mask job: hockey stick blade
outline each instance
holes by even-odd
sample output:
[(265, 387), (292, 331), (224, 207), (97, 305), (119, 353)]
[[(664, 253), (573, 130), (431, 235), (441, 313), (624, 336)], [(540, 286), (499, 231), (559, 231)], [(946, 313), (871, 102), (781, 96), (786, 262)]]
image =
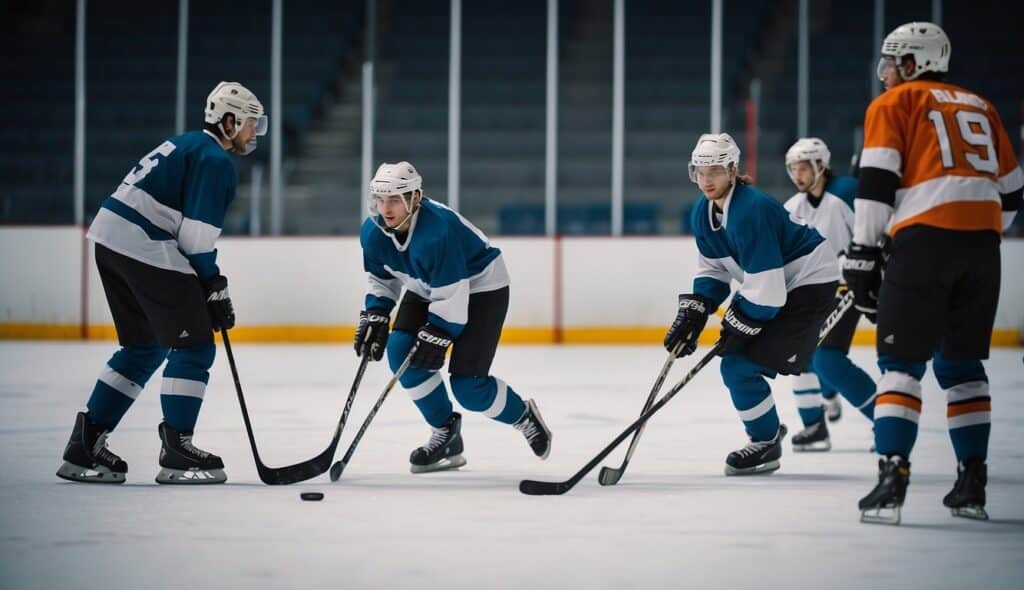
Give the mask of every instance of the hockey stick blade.
[[(616, 485), (623, 475), (631, 459), (644, 428), (642, 424), (634, 436), (621, 466), (617, 468), (605, 466), (600, 470), (598, 480), (602, 486)], [(819, 346), (830, 332), (853, 306), (854, 299), (852, 291), (846, 291), (834, 309), (824, 321), (819, 332)], [(674, 356), (670, 356), (662, 373), (659, 377), (644, 408), (644, 413), (649, 408), (653, 399), (663, 382)]]
[(343, 472), (346, 464), (339, 460), (331, 466), (329, 475), (330, 481), (335, 482), (340, 478)]
[(567, 492), (573, 485), (568, 482), (551, 482), (532, 480), (522, 480), (519, 485), (520, 492), (526, 495), (561, 495)]
[(600, 469), (598, 480), (600, 485), (605, 486), (609, 486), (617, 484), (623, 475), (628, 464), (628, 460), (624, 459), (623, 463), (619, 468), (604, 466)]
[[(523, 480), (520, 484), (520, 492), (529, 495), (562, 495), (573, 487), (602, 460), (633, 432), (643, 427), (649, 418), (671, 400), (718, 352), (718, 344), (716, 344), (689, 372), (653, 405), (588, 463), (569, 479), (562, 482), (543, 482), (531, 480)], [(819, 332), (819, 345), (853, 305), (853, 294), (848, 290), (841, 299), (834, 310), (825, 320)]]
[[(598, 482), (603, 486), (616, 485), (623, 475), (634, 453), (644, 429), (642, 425), (633, 436), (622, 463), (618, 468), (604, 466), (599, 473)], [(648, 396), (642, 409), (641, 414), (647, 411), (653, 403), (684, 343), (680, 342), (670, 352)]]
[(718, 354), (719, 347), (717, 343), (689, 372), (654, 404), (575, 474), (567, 480), (560, 482), (544, 482), (532, 480), (522, 480), (519, 487), (521, 493), (528, 495), (562, 495), (571, 489), (609, 454), (631, 434), (643, 426), (649, 418), (663, 407), (705, 366)]
[(368, 357), (363, 357), (348, 396), (345, 407), (337, 425), (331, 441), (327, 448), (312, 459), (284, 467), (269, 467), (262, 462), (257, 449), (251, 424), (244, 398), (227, 330), (222, 330), (222, 335), (237, 393), (242, 414), (259, 478), (266, 485), (287, 485), (307, 480), (325, 473), (329, 468), (338, 444), (356, 393), (363, 377), (368, 361)]

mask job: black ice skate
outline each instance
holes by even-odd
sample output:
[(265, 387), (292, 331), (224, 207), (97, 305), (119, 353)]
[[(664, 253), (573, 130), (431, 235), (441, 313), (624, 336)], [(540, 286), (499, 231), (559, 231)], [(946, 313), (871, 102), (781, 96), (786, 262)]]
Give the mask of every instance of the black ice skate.
[(552, 435), (544, 422), (533, 399), (526, 401), (526, 409), (523, 416), (513, 425), (515, 429), (522, 432), (532, 450), (536, 456), (544, 460), (550, 455)]
[(831, 450), (831, 443), (826, 421), (824, 418), (806, 428), (792, 437), (793, 450), (797, 452), (823, 452)]
[(984, 507), (986, 502), (985, 487), (987, 483), (987, 466), (981, 458), (972, 458), (963, 463), (958, 464), (958, 476), (953, 488), (943, 499), (943, 504), (951, 509), (951, 513), (955, 516), (978, 520), (988, 520), (989, 517)]
[(898, 456), (887, 459), (879, 459), (879, 481), (875, 488), (866, 496), (859, 501), (858, 505), (861, 512), (861, 522), (868, 523), (898, 525), (901, 520), (901, 508), (905, 499), (907, 486), (909, 485), (910, 463)]
[(162, 444), (159, 459), (161, 470), (155, 479), (158, 484), (183, 484), (187, 485), (224, 483), (227, 479), (223, 469), (224, 465), (220, 457), (193, 446), (192, 441), (193, 432), (179, 432), (163, 422), (157, 427)]
[(840, 401), (840, 397), (838, 394), (830, 398), (824, 398), (825, 406), (825, 413), (829, 422), (837, 422), (842, 417), (842, 405)]
[(126, 462), (106, 447), (108, 432), (90, 421), (86, 413), (78, 412), (75, 424), (63, 455), (64, 462), (55, 475), (67, 480), (89, 483), (124, 483), (127, 470)]
[(779, 460), (782, 453), (781, 443), (787, 432), (787, 428), (784, 424), (780, 424), (779, 430), (773, 439), (766, 441), (752, 441), (742, 449), (732, 452), (726, 458), (725, 475), (729, 476), (738, 475), (754, 475), (771, 473), (780, 468)]
[(461, 433), (461, 414), (454, 412), (441, 427), (434, 428), (431, 437), (425, 445), (414, 450), (410, 456), (410, 470), (413, 474), (455, 469), (465, 465), (466, 461), (462, 454), (464, 448)]

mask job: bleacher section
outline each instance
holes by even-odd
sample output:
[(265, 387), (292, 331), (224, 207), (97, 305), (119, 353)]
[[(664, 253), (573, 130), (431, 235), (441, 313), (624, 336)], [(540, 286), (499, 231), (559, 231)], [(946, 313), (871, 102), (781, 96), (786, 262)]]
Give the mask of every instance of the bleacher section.
[[(541, 234), (544, 230), (547, 5), (542, 1), (472, 0), (463, 3), (460, 211), (488, 233)], [(268, 114), (282, 122), (285, 160), (285, 233), (356, 233), (366, 201), (361, 176), (360, 60), (364, 1), (289, 0), (284, 3), (283, 112)], [(699, 194), (687, 177), (687, 159), (699, 134), (709, 130), (711, 3), (664, 0), (626, 1), (624, 228), (626, 234), (686, 233), (687, 212)], [(69, 223), (73, 220), (74, 2), (42, 0), (15, 3), (12, 17), (0, 23), (0, 48), (4, 49), (0, 95), (0, 223)], [(144, 17), (126, 20), (121, 2), (90, 2), (87, 27), (86, 222), (134, 162), (174, 132), (178, 2), (159, 2), (146, 6)], [(381, 0), (378, 4), (376, 133), (373, 163), (406, 159), (418, 165), (428, 195), (448, 203), (449, 0)], [(606, 236), (611, 227), (613, 32), (613, 0), (561, 0), (559, 4), (558, 233)], [(782, 165), (784, 151), (796, 137), (797, 69), (796, 0), (729, 0), (724, 3), (723, 126), (747, 150), (742, 108), (750, 78), (762, 79), (757, 184), (782, 200), (794, 191)], [(846, 173), (870, 95), (878, 51), (870, 5), (826, 0), (811, 3), (809, 132), (828, 141), (836, 170)], [(204, 97), (222, 78), (246, 83), (270, 108), (271, 0), (251, 0), (240, 17), (237, 4), (191, 2), (186, 127), (199, 128)], [(1019, 151), (1024, 59), (1016, 44), (1018, 25), (995, 0), (945, 3), (943, 23), (954, 44), (950, 78), (994, 101)], [(241, 191), (225, 228), (230, 232), (248, 231), (250, 166), (270, 158), (269, 136), (254, 155), (240, 160)], [(885, 31), (904, 21), (931, 18), (931, 0), (887, 1)]]
[(65, 12), (45, 13), (46, 4), (21, 6), (23, 13), (21, 19), (5, 18), (0, 26), (0, 77), (4, 80), (0, 87), (0, 223), (72, 223), (74, 218), (73, 189), (74, 118), (74, 16), (72, 3), (61, 3)]
[[(145, 18), (132, 19), (127, 27), (122, 4), (93, 1), (88, 4), (86, 51), (86, 222), (134, 163), (175, 130), (178, 3), (160, 2), (146, 7)], [(55, 3), (27, 16), (10, 38), (12, 59), (0, 66), (7, 81), (0, 103), (5, 116), (0, 154), (4, 183), (0, 193), (0, 220), (7, 222), (73, 222), (72, 183), (74, 112), (74, 3)], [(201, 128), (204, 97), (222, 79), (244, 82), (270, 110), (270, 0), (246, 2), (244, 32), (240, 32), (239, 10), (220, 3), (190, 3), (187, 107), (187, 129)], [(363, 4), (354, 1), (327, 3), (301, 0), (286, 2), (284, 13), (283, 92), (284, 113), (268, 113), (282, 118), (286, 152), (294, 153), (297, 139), (309, 127), (330, 84), (336, 81), (339, 61), (351, 45), (358, 14), (351, 7)], [(269, 156), (269, 136), (253, 156), (239, 161), (243, 178), (252, 162)]]
[[(829, 144), (834, 169), (848, 174), (855, 149), (853, 132), (863, 125), (864, 112), (871, 99), (871, 82), (879, 56), (879, 47), (872, 39), (873, 13), (869, 6), (856, 3), (832, 1), (810, 3), (812, 30), (810, 40), (810, 93), (809, 134), (821, 137)], [(1019, 73), (1024, 70), (1024, 56), (1015, 45), (1017, 23), (1005, 17), (1005, 5), (990, 1), (969, 2), (944, 2), (943, 27), (951, 38), (952, 56), (948, 80), (984, 95), (995, 103), (1018, 153), (1020, 144), (1021, 102), (1024, 97), (1024, 86)], [(794, 191), (785, 171), (783, 161), (785, 151), (796, 138), (797, 68), (796, 39), (794, 35), (780, 65), (781, 75), (764, 80), (759, 157), (758, 184), (782, 200)], [(931, 19), (932, 2), (928, 0), (886, 2), (885, 33), (905, 22)]]

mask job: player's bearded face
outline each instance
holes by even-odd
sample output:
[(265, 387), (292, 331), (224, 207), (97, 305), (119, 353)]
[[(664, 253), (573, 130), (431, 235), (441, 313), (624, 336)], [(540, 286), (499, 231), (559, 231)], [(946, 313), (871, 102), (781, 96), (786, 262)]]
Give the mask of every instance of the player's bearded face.
[(804, 192), (811, 188), (815, 181), (815, 175), (813, 167), (806, 161), (793, 163), (789, 168), (791, 178), (799, 191)]
[(236, 152), (242, 155), (247, 155), (256, 149), (257, 143), (256, 120), (251, 118), (246, 120), (235, 136), (231, 141)]
[(717, 200), (725, 196), (731, 188), (735, 178), (735, 170), (727, 170), (724, 166), (701, 166), (697, 168), (696, 176), (698, 185), (707, 198), (712, 201)]

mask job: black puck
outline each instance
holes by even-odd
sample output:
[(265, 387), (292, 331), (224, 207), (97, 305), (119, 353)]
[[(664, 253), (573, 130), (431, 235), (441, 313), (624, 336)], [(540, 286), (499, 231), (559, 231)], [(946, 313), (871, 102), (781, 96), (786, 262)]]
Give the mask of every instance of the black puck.
[(300, 498), (305, 501), (319, 501), (324, 498), (324, 494), (320, 492), (300, 492)]

